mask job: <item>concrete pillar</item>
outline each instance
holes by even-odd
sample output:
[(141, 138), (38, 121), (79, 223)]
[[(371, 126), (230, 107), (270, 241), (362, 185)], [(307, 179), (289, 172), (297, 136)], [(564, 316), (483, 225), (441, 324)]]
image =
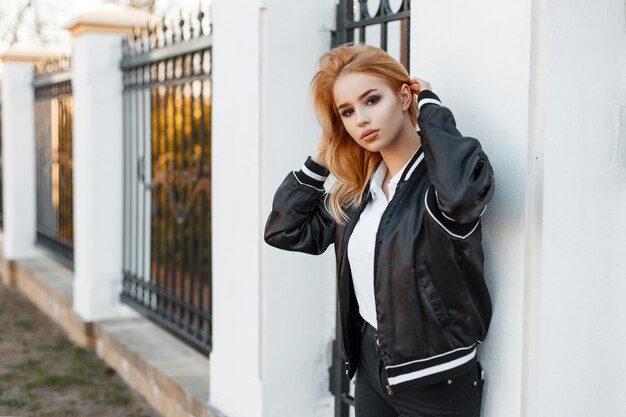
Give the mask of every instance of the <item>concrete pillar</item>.
[(333, 397), (328, 389), (328, 368), (331, 364), (331, 348), (335, 327), (335, 278), (333, 249), (318, 257), (275, 249), (265, 244), (262, 235), (274, 193), (289, 170), (298, 170), (308, 155), (314, 150), (318, 134), (318, 127), (307, 98), (308, 84), (315, 70), (316, 59), (330, 46), (330, 29), (334, 27), (334, 1), (252, 0), (238, 1), (214, 0), (212, 8), (214, 33), (213, 66), (212, 167), (213, 351), (211, 357), (211, 383), (210, 402), (230, 417), (310, 417), (333, 416)]
[(533, 228), (526, 205), (526, 190), (531, 180), (534, 156), (529, 149), (529, 100), (531, 33), (531, 2), (496, 2), (485, 0), (470, 2), (454, 2), (454, 8), (446, 2), (412, 1), (411, 32), (411, 74), (430, 82), (433, 90), (453, 113), (460, 133), (479, 139), (494, 168), (496, 192), (482, 219), (486, 278), (493, 302), (493, 316), (487, 338), (479, 348), (479, 359), (486, 370), (482, 411), (485, 417), (504, 416), (520, 416), (522, 401), (522, 353), (524, 314), (524, 282), (528, 264), (526, 249), (535, 243), (525, 238)]
[(625, 304), (626, 276), (626, 133), (626, 58), (625, 1), (609, 0), (598, 2), (547, 0), (495, 2), (487, 0), (450, 4), (420, 0), (412, 2), (412, 41), (411, 73), (430, 82), (444, 104), (453, 110), (460, 132), (480, 139), (494, 166), (497, 191), (483, 218), (487, 281), (494, 301), (493, 322), (479, 353), (486, 375), (483, 405), (483, 416), (626, 416), (626, 403), (620, 395), (626, 388), (623, 372), (626, 362)]
[(95, 10), (81, 15), (64, 26), (72, 34), (73, 52), (72, 75), (74, 103), (73, 155), (74, 169), (74, 309), (86, 322), (123, 316), (129, 313), (130, 309), (119, 301), (122, 280), (123, 134), (122, 102), (121, 41), (135, 26), (147, 24), (150, 15), (136, 10), (111, 4), (106, 4)]
[(35, 244), (36, 236), (36, 182), (34, 112), (33, 64), (36, 60), (59, 53), (58, 50), (29, 44), (17, 43), (1, 56), (3, 62), (2, 83), (2, 136), (3, 156), (2, 165), (3, 187), (4, 257), (10, 261), (31, 256), (36, 252)]
[(622, 0), (606, 0), (592, 3), (583, 1), (537, 1), (532, 2), (537, 9), (533, 23), (538, 52), (532, 55), (533, 67), (531, 88), (533, 141), (541, 144), (539, 158), (543, 157), (543, 165), (537, 172), (542, 186), (537, 198), (541, 203), (541, 222), (537, 223), (541, 253), (535, 260), (537, 273), (529, 278), (534, 301), (527, 325), (530, 341), (524, 363), (530, 369), (525, 383), (528, 406), (522, 415), (532, 417), (564, 415), (573, 417), (626, 415), (626, 402), (621, 395), (626, 389), (626, 351), (623, 347), (626, 343), (626, 305), (623, 300), (626, 293), (626, 123), (626, 3)]

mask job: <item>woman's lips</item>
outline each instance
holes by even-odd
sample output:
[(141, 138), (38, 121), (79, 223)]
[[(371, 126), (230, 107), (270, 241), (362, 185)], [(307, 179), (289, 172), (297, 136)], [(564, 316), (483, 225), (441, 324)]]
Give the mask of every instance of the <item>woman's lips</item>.
[(368, 142), (374, 140), (377, 136), (379, 132), (378, 130), (375, 131), (370, 133), (363, 137), (362, 139), (364, 142)]

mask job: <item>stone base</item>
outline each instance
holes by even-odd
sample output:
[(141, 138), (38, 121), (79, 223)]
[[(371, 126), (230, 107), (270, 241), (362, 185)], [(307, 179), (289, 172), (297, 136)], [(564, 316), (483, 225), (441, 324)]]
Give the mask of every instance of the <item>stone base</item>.
[(15, 265), (14, 261), (7, 260), (2, 257), (0, 260), (0, 275), (3, 285), (11, 287), (15, 285)]
[(92, 323), (85, 322), (73, 311), (71, 293), (73, 275), (70, 270), (53, 260), (44, 258), (16, 261), (15, 276), (15, 287), (41, 310), (63, 328), (72, 342), (80, 346), (94, 350), (95, 342)]

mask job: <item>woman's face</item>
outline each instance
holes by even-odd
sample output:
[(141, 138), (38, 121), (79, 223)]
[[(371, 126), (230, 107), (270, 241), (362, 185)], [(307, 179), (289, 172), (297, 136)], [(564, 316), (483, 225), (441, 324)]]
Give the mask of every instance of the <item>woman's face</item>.
[[(335, 103), (345, 128), (352, 138), (361, 146), (373, 152), (377, 152), (391, 145), (398, 136), (403, 127), (404, 117), (400, 92), (394, 92), (383, 79), (373, 75), (355, 72), (340, 75), (335, 83), (333, 92)], [(367, 131), (375, 130), (375, 134), (367, 135)]]

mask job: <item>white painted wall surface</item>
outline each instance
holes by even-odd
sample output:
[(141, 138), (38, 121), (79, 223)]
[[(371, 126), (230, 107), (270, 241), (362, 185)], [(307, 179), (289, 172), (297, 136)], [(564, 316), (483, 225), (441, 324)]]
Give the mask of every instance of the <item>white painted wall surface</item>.
[(626, 416), (626, 403), (620, 394), (626, 386), (626, 357), (624, 353), (626, 310), (621, 299), (626, 292), (624, 249), (626, 245), (626, 72), (626, 19), (623, 0), (595, 2), (553, 0), (525, 2), (413, 2), (411, 73), (430, 81), (445, 105), (452, 109), (460, 132), (480, 139), (495, 168), (497, 191), (484, 219), (487, 281), (494, 301), (494, 316), (488, 336), (479, 355), (486, 371), (483, 416)]
[(335, 292), (334, 258), (332, 247), (320, 257), (282, 251), (268, 246), (263, 239), (264, 227), (277, 186), (291, 170), (297, 170), (315, 147), (318, 129), (312, 110), (308, 104), (307, 90), (318, 56), (329, 48), (331, 27), (334, 16), (334, 1), (254, 1), (234, 2), (222, 0), (213, 2), (214, 17), (212, 171), (213, 197), (213, 351), (211, 357), (211, 402), (230, 417), (332, 416), (332, 397), (328, 389), (328, 369), (331, 359), (331, 342), (334, 336)]
[[(330, 246), (321, 257), (279, 250), (261, 242), (262, 258), (262, 338), (263, 417), (329, 417), (334, 415), (334, 398), (329, 391), (328, 369), (331, 365), (335, 323), (336, 286), (334, 246)], [(315, 148), (319, 130), (308, 95), (309, 82), (316, 70), (316, 62), (319, 56), (330, 48), (330, 29), (334, 28), (335, 0), (308, 1), (266, 0), (261, 17), (261, 170), (261, 237), (276, 189), (290, 171), (298, 169)]]
[(616, 417), (626, 415), (626, 400), (623, 395), (626, 385), (626, 302), (626, 159), (626, 5), (623, 0), (583, 1), (551, 0), (547, 6), (547, 47), (549, 59), (545, 68), (544, 182), (543, 249), (540, 282), (538, 400), (537, 416), (599, 416)]
[(496, 192), (483, 218), (486, 278), (493, 302), (493, 316), (487, 338), (479, 350), (479, 359), (484, 366), (486, 379), (483, 400), (483, 417), (520, 416), (521, 397), (523, 297), (525, 262), (524, 245), (526, 227), (525, 196), (527, 170), (530, 33), (530, 3), (507, 0), (498, 2), (483, 0), (469, 2), (460, 0), (443, 2), (417, 0), (412, 2), (411, 43), (411, 74), (431, 82), (433, 90), (453, 113), (459, 130), (462, 134), (479, 139), (494, 168)]
[(260, 255), (262, 239), (260, 233), (260, 173), (259, 44), (259, 0), (244, 0), (236, 2), (221, 0), (213, 2), (212, 103), (212, 136), (211, 141), (212, 163), (212, 350), (210, 360), (211, 385), (209, 401), (229, 417), (257, 417), (262, 415), (261, 358), (261, 332)]
[(35, 243), (36, 235), (36, 193), (35, 160), (34, 116), (33, 63), (21, 61), (5, 61), (3, 65), (2, 82), (2, 156), (4, 257), (11, 260), (28, 257), (36, 253)]

